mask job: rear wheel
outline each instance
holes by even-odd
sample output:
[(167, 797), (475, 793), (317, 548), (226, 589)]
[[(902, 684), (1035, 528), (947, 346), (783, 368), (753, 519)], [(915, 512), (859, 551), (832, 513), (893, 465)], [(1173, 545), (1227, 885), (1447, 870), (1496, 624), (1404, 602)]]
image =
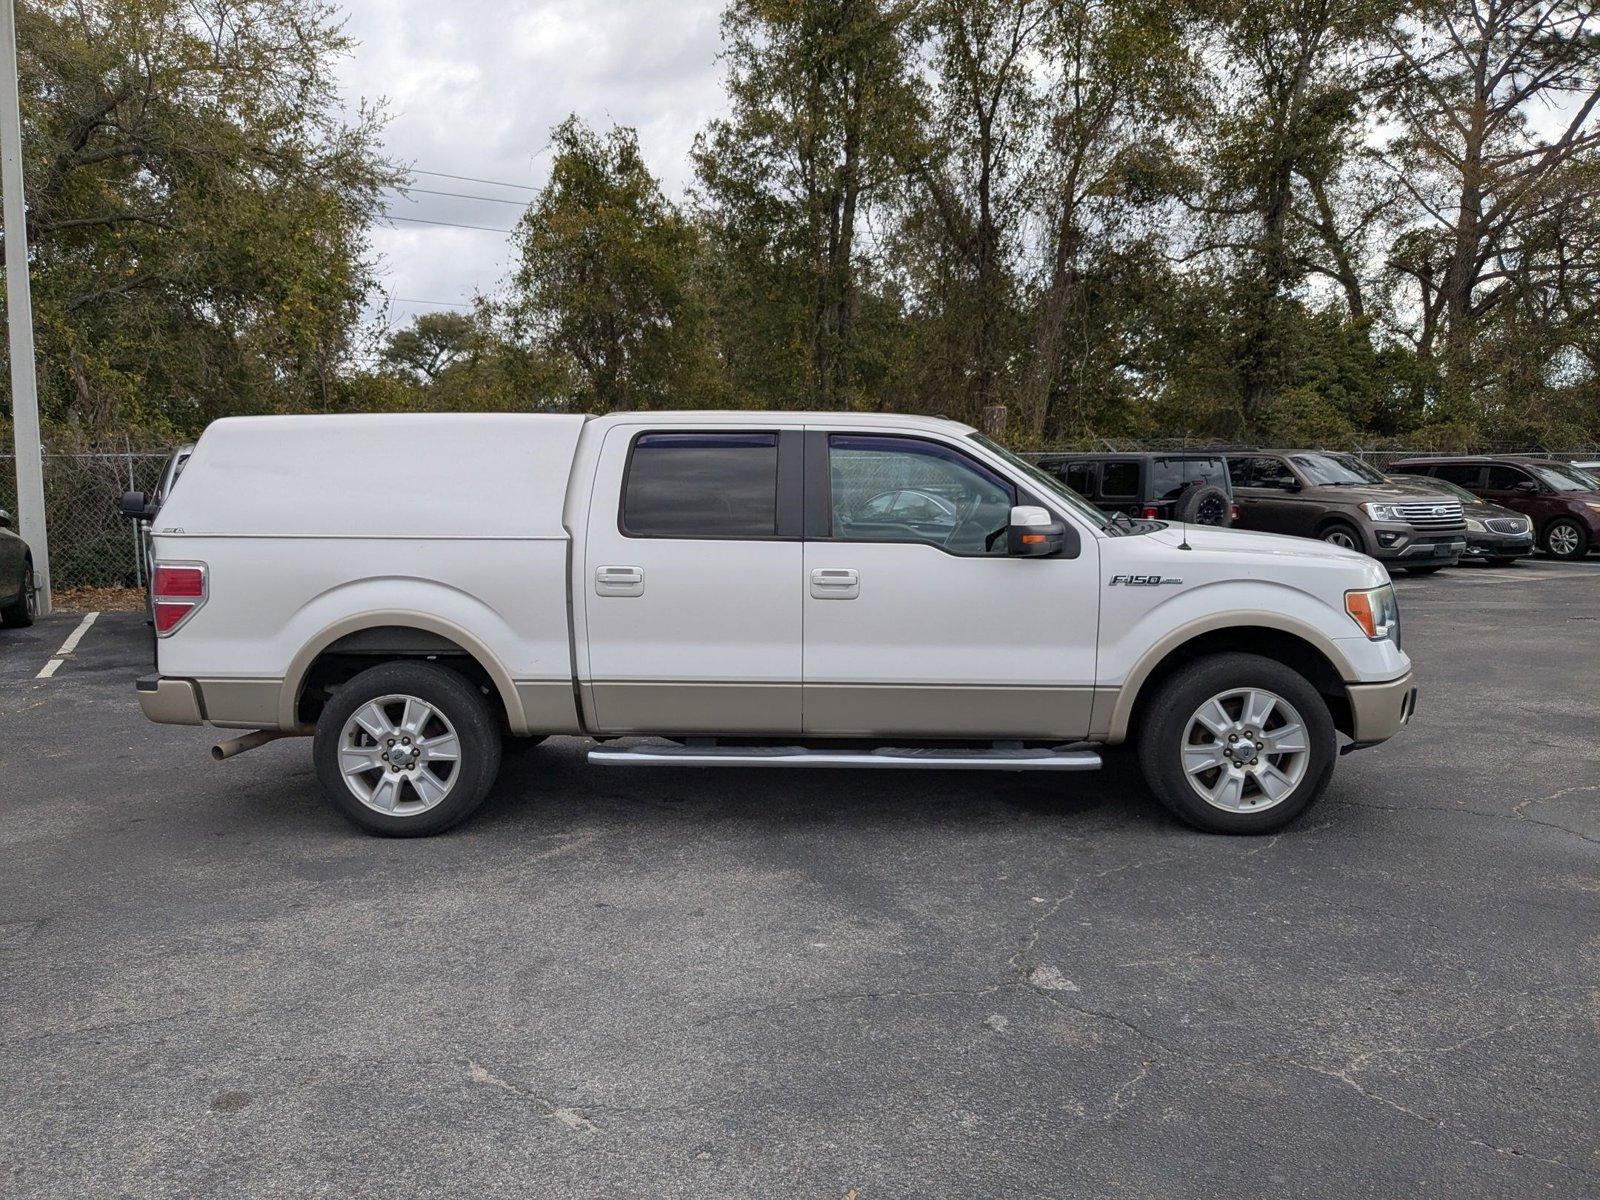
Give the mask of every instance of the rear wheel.
[(1192, 488), (1181, 497), (1175, 508), (1175, 517), (1189, 523), (1223, 527), (1231, 526), (1231, 502), (1227, 494), (1219, 487), (1212, 485), (1206, 485), (1196, 488)]
[(1205, 657), (1184, 666), (1163, 682), (1150, 699), (1139, 738), (1139, 755), (1145, 778), (1158, 799), (1181, 820), (1206, 831), (1245, 834), (1274, 832), (1295, 819), (1324, 793), (1336, 756), (1336, 732), (1325, 700), (1301, 674), (1273, 659), (1241, 652)]
[(1589, 549), (1589, 538), (1587, 530), (1578, 522), (1569, 518), (1559, 518), (1546, 527), (1543, 540), (1546, 553), (1555, 558), (1565, 560), (1581, 559)]
[(479, 690), (461, 675), (433, 663), (397, 661), (376, 666), (352, 678), (332, 696), (318, 720), (313, 749), (315, 767), (327, 799), (348, 819), (368, 831), (391, 836), (421, 836), (443, 831), (466, 819), (481, 805), (497, 775), (502, 755), (498, 723)]
[(1326, 526), (1318, 536), (1325, 542), (1348, 549), (1365, 552), (1360, 533), (1352, 526), (1341, 522)]
[(33, 625), (36, 615), (36, 599), (34, 570), (31, 561), (25, 563), (22, 580), (22, 591), (12, 603), (0, 609), (0, 624), (9, 627), (25, 627)]

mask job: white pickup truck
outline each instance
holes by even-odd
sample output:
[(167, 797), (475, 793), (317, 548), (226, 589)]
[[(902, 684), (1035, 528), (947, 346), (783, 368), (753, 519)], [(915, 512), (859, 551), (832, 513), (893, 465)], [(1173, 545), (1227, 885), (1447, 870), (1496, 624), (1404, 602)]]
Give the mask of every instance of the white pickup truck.
[(255, 730), (214, 747), (220, 759), (278, 737), (314, 734), (313, 761), (329, 800), (357, 825), (382, 834), (433, 834), (470, 816), (494, 784), (504, 739), (566, 734), (596, 739), (589, 760), (604, 765), (1079, 770), (1100, 766), (1099, 747), (1135, 742), (1150, 788), (1177, 816), (1203, 829), (1251, 834), (1281, 828), (1325, 791), (1338, 752), (1386, 740), (1410, 719), (1416, 695), (1385, 568), (1362, 554), (1296, 538), (1107, 517), (1056, 480), (967, 427), (947, 420), (864, 414), (662, 412), (602, 416), (478, 414), (259, 417), (221, 420), (208, 427), (152, 525), (158, 672), (137, 682), (142, 711), (153, 721)]

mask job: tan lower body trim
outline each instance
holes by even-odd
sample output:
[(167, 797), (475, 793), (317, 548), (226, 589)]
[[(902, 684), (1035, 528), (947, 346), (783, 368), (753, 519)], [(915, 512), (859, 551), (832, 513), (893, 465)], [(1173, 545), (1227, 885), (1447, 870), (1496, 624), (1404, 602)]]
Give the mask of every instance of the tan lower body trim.
[(801, 688), (799, 684), (738, 682), (722, 683), (595, 680), (587, 685), (599, 730), (609, 734), (636, 733), (668, 735), (769, 734), (793, 737), (801, 730)]
[(270, 729), (279, 727), (279, 706), (284, 683), (281, 679), (201, 679), (194, 680), (199, 693), (206, 720), (214, 725), (227, 728)]
[(1089, 731), (1094, 688), (1087, 687), (862, 684), (820, 683), (804, 687), (804, 733), (818, 735), (939, 738), (1049, 739), (1078, 740)]
[(1403, 676), (1394, 680), (1376, 684), (1347, 684), (1346, 689), (1350, 705), (1352, 721), (1351, 737), (1354, 742), (1367, 743), (1380, 742), (1393, 736), (1408, 722), (1411, 711), (1409, 696), (1414, 685), (1414, 673), (1409, 671)]
[(522, 708), (528, 732), (536, 734), (577, 734), (584, 731), (578, 717), (574, 687), (569, 679), (546, 681), (517, 681), (514, 686)]

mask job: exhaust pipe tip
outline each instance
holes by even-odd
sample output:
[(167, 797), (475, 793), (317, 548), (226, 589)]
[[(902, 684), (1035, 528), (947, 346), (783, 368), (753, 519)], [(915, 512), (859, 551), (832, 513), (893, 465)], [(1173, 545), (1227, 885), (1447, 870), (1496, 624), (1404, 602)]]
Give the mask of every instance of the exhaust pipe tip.
[(223, 761), (282, 738), (306, 735), (310, 730), (299, 728), (291, 730), (258, 730), (236, 737), (217, 742), (211, 749), (211, 755), (214, 761)]

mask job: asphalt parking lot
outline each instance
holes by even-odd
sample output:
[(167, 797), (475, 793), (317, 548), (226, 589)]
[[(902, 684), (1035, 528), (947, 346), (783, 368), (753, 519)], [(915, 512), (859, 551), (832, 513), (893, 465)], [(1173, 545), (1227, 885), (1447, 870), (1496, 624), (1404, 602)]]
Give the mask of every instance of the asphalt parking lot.
[(1129, 761), (1060, 781), (1009, 775), (607, 771), (585, 765), (582, 742), (563, 739), (510, 759), (491, 803), (465, 829), (435, 840), (391, 841), (359, 835), (319, 799), (305, 743), (285, 741), (216, 765), (211, 731), (151, 726), (138, 715), (131, 681), (150, 661), (139, 616), (104, 613), (48, 678), (37, 678), (80, 619), (65, 615), (0, 635), (0, 1192), (13, 1196), (935, 1197), (1582, 1196), (1600, 1191), (1600, 1053), (1600, 562), (1456, 570), (1399, 583), (1405, 632), (1424, 689), (1417, 721), (1390, 745), (1342, 759), (1327, 799), (1292, 830), (1265, 840), (1201, 836), (1175, 824), (1146, 797)]

